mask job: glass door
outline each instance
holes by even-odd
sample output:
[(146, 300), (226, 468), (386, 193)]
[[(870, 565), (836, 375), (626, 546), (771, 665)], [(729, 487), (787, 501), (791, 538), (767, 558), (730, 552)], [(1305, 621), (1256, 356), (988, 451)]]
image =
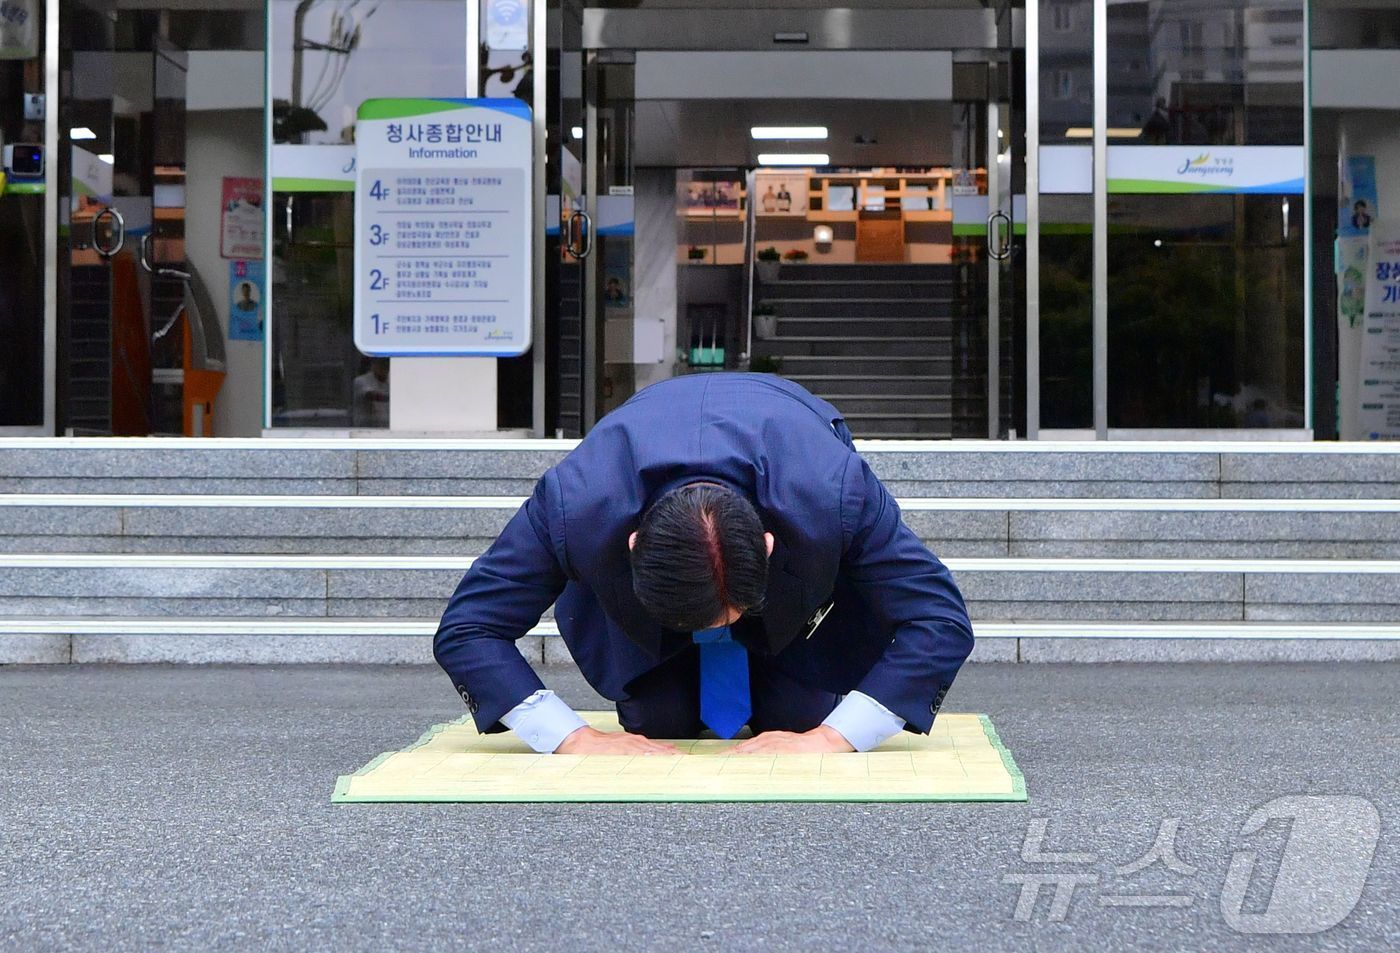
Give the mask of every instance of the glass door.
[(953, 70), (952, 254), (951, 259), (954, 332), (949, 373), (950, 419), (944, 434), (949, 437), (1003, 439), (1026, 435), (1026, 274), (1030, 258), (1026, 216), (1024, 58), (1010, 5), (1003, 5), (995, 11), (995, 47), (956, 55)]
[(1312, 424), (1306, 354), (1305, 157), (1306, 37), (1304, 0), (1244, 0), (1228, 5), (1138, 3), (1100, 4), (1107, 38), (1099, 52), (1106, 147), (1106, 223), (1099, 250), (1105, 259), (1102, 287), (1106, 419), (1098, 422), (1110, 437), (1214, 437), (1223, 431), (1252, 432), (1254, 436), (1304, 436)]
[(1228, 5), (1096, 0), (1038, 0), (1027, 7), (1026, 32), (1036, 59), (1026, 72), (1037, 162), (1031, 187), (1033, 242), (1045, 255), (1031, 254), (1028, 341), (1037, 349), (1027, 366), (1028, 402), (1048, 438), (1212, 439), (1248, 431), (1250, 437), (1302, 438), (1312, 425), (1307, 306), (1310, 268), (1304, 195), (1305, 163), (1306, 40), (1304, 0), (1248, 0)]
[(26, 21), (26, 5), (0, 5), (0, 11), (18, 13), (19, 36), (1, 27), (5, 57), (0, 59), (0, 94), (6, 107), (0, 110), (0, 142), (11, 146), (10, 174), (0, 175), (0, 287), (0, 320), (6, 345), (0, 360), (0, 436), (42, 436), (50, 433), (46, 373), (50, 334), (46, 321), (47, 267), (52, 248), (54, 223), (47, 222), (48, 183), (55, 158), (44, 153), (47, 113), (44, 94), (45, 64), (42, 57), (43, 17), (37, 12)]
[(186, 54), (162, 37), (159, 12), (125, 9), (111, 0), (76, 0), (61, 7), (63, 44), (61, 62), (63, 88), (72, 92), (61, 100), (60, 127), (67, 133), (60, 156), (60, 214), (66, 224), (61, 245), (60, 312), (68, 319), (60, 334), (60, 429), (77, 433), (134, 436), (154, 434), (205, 434), (224, 371), (223, 338), (208, 291), (185, 259)]
[(1026, 145), (1026, 41), (1022, 24), (1025, 3), (1007, 3), (998, 11), (994, 98), (995, 122), (989, 122), (989, 145), (995, 138), (996, 152), (996, 187), (988, 237), (988, 255), (997, 264), (996, 278), (988, 284), (997, 286), (995, 309), (989, 301), (989, 312), (995, 315), (995, 355), (989, 345), (989, 365), (998, 368), (995, 383), (989, 389), (988, 436), (993, 438), (1024, 437), (1027, 433), (1025, 374), (1028, 353), (1026, 277), (1029, 268), (1038, 267), (1038, 247), (1031, 239), (1026, 211), (1027, 184)]
[(548, 432), (577, 433), (648, 382), (675, 374), (739, 367), (782, 374), (842, 408), (857, 437), (910, 439), (985, 438), (1024, 432), (1025, 296), (1023, 53), (1019, 4), (1002, 2), (965, 15), (951, 10), (855, 11), (849, 32), (816, 22), (801, 45), (774, 51), (769, 32), (684, 29), (675, 11), (638, 12), (637, 17), (595, 17), (577, 32), (577, 9), (565, 2), (553, 62), (549, 160), (554, 240), (548, 253), (551, 354), (559, 367), (557, 415)]
[[(269, 172), (270, 256), (265, 428), (297, 430), (325, 429), (376, 430), (389, 428), (393, 394), (392, 360), (360, 354), (353, 341), (355, 116), (363, 100), (380, 97), (461, 97), (477, 91), (467, 72), (480, 58), (467, 48), (471, 17), (467, 0), (396, 0), (392, 3), (322, 2), (272, 0), (267, 4), (269, 77), (267, 100), (271, 129)], [(530, 71), (519, 52), (481, 65), (486, 95), (519, 95), (530, 88)]]
[(1026, 6), (1027, 64), (1025, 76), (1029, 170), (1027, 193), (1028, 246), (1027, 289), (1026, 436), (1030, 438), (1067, 436), (1082, 437), (1092, 433), (1094, 424), (1094, 270), (1092, 137), (1095, 105), (1093, 40), (1094, 0), (1033, 0)]
[(155, 291), (141, 263), (143, 249), (150, 248), (154, 221), (156, 58), (153, 48), (155, 14), (120, 10), (113, 0), (72, 0), (62, 6), (61, 89), (72, 92), (61, 100), (60, 128), (68, 133), (63, 145), (60, 206), (67, 219), (66, 255), (61, 255), (60, 314), (67, 315), (67, 328), (61, 329), (59, 354), (61, 427), (77, 434), (148, 435), (156, 429), (152, 401), (152, 326), (150, 311)]
[(546, 233), (543, 252), (546, 278), (546, 354), (545, 433), (565, 437), (581, 437), (585, 426), (585, 406), (592, 401), (585, 398), (585, 304), (594, 231), (589, 213), (585, 163), (588, 156), (585, 107), (585, 58), (582, 35), (583, 4), (564, 0), (556, 8), (551, 4), (549, 15), (558, 19), (557, 40), (550, 39), (548, 82), (548, 152), (546, 164)]
[(631, 363), (633, 222), (634, 54), (623, 50), (590, 50), (583, 48), (582, 5), (564, 2), (559, 10), (558, 46), (550, 48), (548, 157), (547, 168), (546, 302), (548, 379), (553, 387), (546, 395), (546, 433), (569, 437), (583, 435), (602, 416), (633, 393), (637, 386)]
[(80, 434), (145, 433), (150, 423), (143, 411), (133, 419), (132, 404), (140, 411), (147, 405), (150, 351), (137, 347), (134, 353), (119, 353), (113, 336), (117, 315), (140, 314), (139, 270), (132, 241), (143, 224), (149, 226), (149, 207), (131, 195), (131, 177), (117, 178), (116, 163), (119, 124), (116, 103), (115, 3), (70, 0), (62, 6), (60, 86), (71, 94), (60, 98), (60, 129), (68, 131), (61, 147), (60, 212), (66, 227), (59, 230), (66, 247), (60, 258), (60, 313), (67, 321), (59, 336), (59, 430)]
[(149, 230), (137, 237), (136, 252), (147, 288), (152, 368), (152, 431), (165, 434), (209, 436), (213, 401), (222, 383), (224, 368), (223, 335), (212, 309), (202, 276), (196, 274), (186, 255), (186, 107), (188, 59), (184, 52), (158, 36), (150, 37), (150, 49), (131, 53), (130, 68), (143, 75), (148, 67), (152, 91), (148, 120), (150, 127), (147, 162), (150, 169), (151, 222)]
[(987, 180), (988, 212), (985, 235), (985, 252), (987, 263), (987, 349), (986, 436), (994, 440), (1026, 434), (1023, 382), (1026, 349), (1025, 274), (1028, 263), (1025, 212), (1026, 179), (1025, 164), (1024, 49), (1018, 48), (1011, 3), (997, 11), (997, 48), (988, 60), (987, 135)]
[(590, 406), (585, 405), (585, 429), (630, 397), (640, 387), (633, 355), (637, 345), (637, 318), (634, 307), (633, 259), (635, 107), (634, 95), (635, 57), (629, 50), (590, 51), (587, 55), (585, 129), (586, 153), (585, 172), (588, 218), (593, 235), (591, 252), (585, 264), (585, 379), (596, 381)]

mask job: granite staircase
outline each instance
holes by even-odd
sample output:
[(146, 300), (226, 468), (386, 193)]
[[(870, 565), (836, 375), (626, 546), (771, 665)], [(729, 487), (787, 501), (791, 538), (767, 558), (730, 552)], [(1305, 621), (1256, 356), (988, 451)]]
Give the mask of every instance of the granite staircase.
[[(448, 597), (472, 559), (486, 548), (543, 473), (573, 446), (571, 441), (211, 440), (0, 439), (0, 662), (85, 661), (431, 661), (430, 636)], [(975, 657), (984, 660), (1207, 658), (1397, 658), (1400, 650), (1400, 448), (1369, 444), (1086, 444), (866, 441), (859, 448), (901, 503), (905, 520), (951, 568), (968, 601), (979, 640)], [(532, 660), (568, 659), (548, 614), (521, 645)]]

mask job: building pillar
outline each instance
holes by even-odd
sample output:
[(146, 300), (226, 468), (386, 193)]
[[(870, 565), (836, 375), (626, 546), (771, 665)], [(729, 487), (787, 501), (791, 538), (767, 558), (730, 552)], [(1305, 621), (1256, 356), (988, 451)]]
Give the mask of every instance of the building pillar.
[(447, 356), (393, 358), (390, 362), (390, 431), (414, 433), (494, 433), (498, 430), (497, 393), (497, 358)]

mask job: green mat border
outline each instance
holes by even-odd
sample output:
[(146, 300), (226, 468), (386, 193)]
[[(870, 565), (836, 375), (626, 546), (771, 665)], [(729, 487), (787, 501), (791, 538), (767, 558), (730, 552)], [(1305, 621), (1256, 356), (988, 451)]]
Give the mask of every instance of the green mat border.
[(368, 774), (390, 757), (403, 751), (412, 751), (427, 744), (437, 735), (450, 727), (466, 723), (471, 716), (431, 726), (413, 743), (405, 748), (382, 753), (351, 775), (339, 775), (331, 798), (332, 803), (458, 803), (471, 804), (494, 803), (891, 803), (1024, 802), (1028, 800), (1024, 776), (1008, 748), (1003, 744), (988, 714), (976, 713), (987, 740), (999, 754), (1004, 767), (1012, 779), (1012, 792), (1008, 795), (993, 794), (979, 795), (912, 795), (908, 794), (851, 796), (847, 795), (789, 795), (773, 797), (732, 797), (660, 795), (592, 795), (587, 797), (547, 796), (494, 796), (479, 798), (437, 795), (411, 796), (355, 796), (347, 792), (352, 779)]

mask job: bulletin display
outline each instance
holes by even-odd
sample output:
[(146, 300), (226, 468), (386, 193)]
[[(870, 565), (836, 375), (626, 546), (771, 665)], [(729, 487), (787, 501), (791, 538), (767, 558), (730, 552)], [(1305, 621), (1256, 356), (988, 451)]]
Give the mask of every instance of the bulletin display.
[(378, 356), (451, 355), (516, 356), (530, 347), (532, 303), (532, 124), (529, 106), (515, 99), (371, 99), (361, 104), (356, 132), (355, 289), (354, 342), (362, 353)]

